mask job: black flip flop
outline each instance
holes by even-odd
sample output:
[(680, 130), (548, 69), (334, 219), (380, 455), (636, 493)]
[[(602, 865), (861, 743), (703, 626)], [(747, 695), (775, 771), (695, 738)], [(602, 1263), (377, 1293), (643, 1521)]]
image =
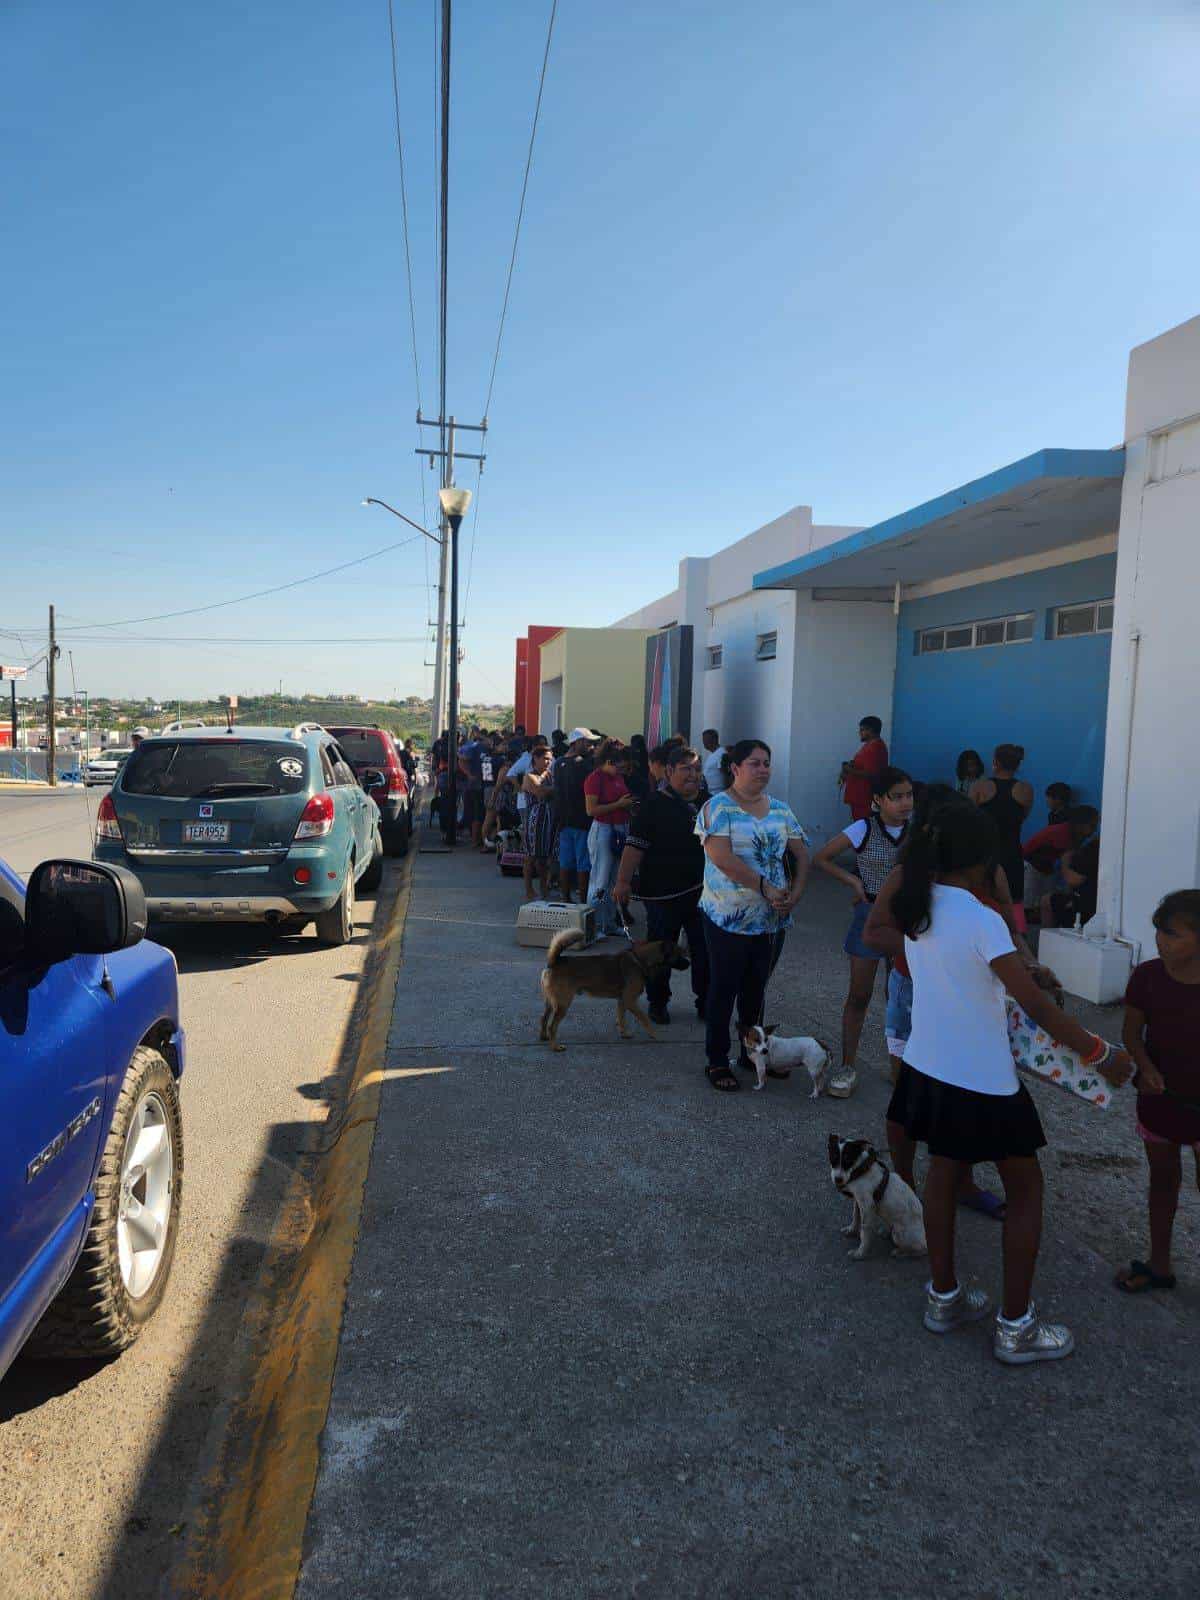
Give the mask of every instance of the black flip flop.
[[(1146, 1263), (1132, 1259), (1129, 1271), (1125, 1276), (1119, 1275), (1113, 1280), (1115, 1288), (1127, 1294), (1139, 1294), (1155, 1290), (1175, 1290), (1177, 1281), (1174, 1274), (1163, 1275), (1155, 1274)], [(1135, 1284), (1131, 1280), (1136, 1279), (1144, 1280)]]
[(719, 1092), (734, 1092), (740, 1090), (740, 1085), (728, 1064), (706, 1065), (705, 1074), (712, 1087)]

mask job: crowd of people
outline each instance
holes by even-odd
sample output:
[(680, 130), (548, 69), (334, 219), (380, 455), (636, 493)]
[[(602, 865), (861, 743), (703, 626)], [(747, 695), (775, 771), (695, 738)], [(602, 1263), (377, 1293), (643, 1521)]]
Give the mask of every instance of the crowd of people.
[[(886, 1040), (893, 1086), (885, 1133), (896, 1173), (911, 1185), (918, 1145), (930, 1156), (923, 1201), (931, 1269), (923, 1324), (940, 1335), (992, 1310), (983, 1292), (959, 1284), (955, 1264), (955, 1215), (963, 1204), (1003, 1222), (1003, 1291), (992, 1348), (999, 1360), (1019, 1365), (1069, 1355), (1074, 1343), (1068, 1328), (1039, 1317), (1031, 1293), (1041, 1231), (1043, 1187), (1037, 1152), (1047, 1143), (1034, 1102), (1017, 1074), (1008, 1028), (1010, 1005), (1113, 1085), (1136, 1079), (1138, 1128), (1150, 1166), (1149, 1255), (1118, 1274), (1117, 1287), (1127, 1294), (1174, 1288), (1170, 1238), (1182, 1180), (1182, 1150), (1189, 1145), (1200, 1169), (1200, 889), (1169, 894), (1155, 916), (1159, 957), (1138, 966), (1128, 987), (1122, 1048), (1110, 1047), (1061, 1008), (1057, 981), (1028, 943), (1029, 925), (1076, 926), (1095, 913), (1100, 817), (1060, 782), (1047, 787), (1045, 826), (1021, 840), (1036, 795), (1018, 773), (1025, 754), (1015, 743), (996, 747), (989, 776), (977, 751), (963, 751), (952, 783), (918, 783), (891, 760), (878, 717), (860, 723), (858, 748), (837, 774), (850, 821), (814, 853), (791, 807), (771, 792), (771, 749), (753, 737), (725, 746), (716, 729), (705, 730), (699, 752), (677, 736), (650, 750), (637, 734), (628, 743), (581, 726), (549, 736), (471, 731), (458, 756), (464, 823), (481, 851), (520, 831), (525, 893), (592, 905), (598, 934), (626, 935), (632, 898), (644, 904), (648, 939), (687, 940), (693, 1005), (705, 1029), (705, 1075), (715, 1091), (735, 1093), (754, 1066), (743, 1046), (731, 1060), (733, 1020), (741, 1035), (764, 1020), (767, 988), (813, 866), (847, 888), (852, 911), (843, 946), (850, 965), (839, 1061), (829, 1074), (828, 1093), (844, 1099), (855, 1092), (857, 1052), (881, 962), (887, 972)], [(648, 1015), (661, 1026), (670, 1023), (670, 969), (648, 985)], [(995, 1165), (1003, 1198), (977, 1185), (974, 1168)]]

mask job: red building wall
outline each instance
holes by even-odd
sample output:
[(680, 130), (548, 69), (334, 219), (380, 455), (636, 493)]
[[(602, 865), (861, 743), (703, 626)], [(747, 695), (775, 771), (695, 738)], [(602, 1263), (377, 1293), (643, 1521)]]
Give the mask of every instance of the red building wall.
[(514, 702), (515, 723), (524, 725), (528, 734), (543, 732), (548, 736), (552, 730), (539, 728), (540, 706), (540, 645), (561, 631), (561, 626), (529, 626), (526, 636), (516, 640), (516, 668)]
[(519, 637), (516, 641), (515, 661), (514, 710), (514, 724), (525, 724), (524, 709), (526, 702), (529, 642), (527, 637)]

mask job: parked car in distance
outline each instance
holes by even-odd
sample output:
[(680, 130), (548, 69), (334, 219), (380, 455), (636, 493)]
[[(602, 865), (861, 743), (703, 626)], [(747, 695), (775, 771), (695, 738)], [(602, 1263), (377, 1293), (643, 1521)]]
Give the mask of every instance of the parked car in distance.
[(132, 753), (132, 749), (118, 749), (114, 748), (100, 752), (85, 763), (81, 773), (84, 786), (103, 785), (111, 784), (120, 768)]
[(43, 861), (27, 885), (0, 859), (0, 1081), (3, 1085), (3, 1116), (0, 1120), (0, 1377), (27, 1340), (43, 1355), (96, 1357), (114, 1354), (135, 1340), (164, 1296), (174, 1253), (182, 1199), (183, 1135), (178, 1084), (185, 1062), (185, 1037), (180, 1023), (176, 966), (170, 952), (146, 940), (145, 900), (136, 877), (122, 867), (67, 860)]
[(151, 920), (202, 922), (262, 922), (296, 933), (312, 921), (322, 942), (342, 945), (352, 937), (356, 885), (368, 890), (378, 887), (384, 866), (379, 810), (364, 790), (366, 778), (383, 782), (378, 769), (358, 779), (337, 741), (318, 724), (302, 723), (291, 729), (245, 726), (189, 730), (148, 738), (135, 750), (98, 808), (93, 858), (130, 867), (142, 881)]
[(337, 740), (360, 780), (369, 772), (382, 774), (386, 782), (373, 784), (367, 789), (379, 808), (385, 848), (390, 855), (402, 857), (407, 853), (413, 826), (412, 794), (409, 781), (391, 733), (375, 725), (330, 726), (326, 730)]

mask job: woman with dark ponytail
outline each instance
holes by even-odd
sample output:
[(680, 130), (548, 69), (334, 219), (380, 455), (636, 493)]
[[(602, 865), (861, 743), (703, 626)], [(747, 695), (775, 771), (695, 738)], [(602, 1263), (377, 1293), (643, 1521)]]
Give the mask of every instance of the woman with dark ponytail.
[(1054, 1003), (1023, 964), (1005, 921), (986, 901), (994, 894), (998, 836), (991, 818), (978, 808), (952, 802), (934, 810), (911, 832), (890, 906), (890, 918), (904, 938), (904, 951), (913, 980), (911, 1032), (887, 1116), (913, 1141), (926, 1144), (931, 1159), (923, 1196), (931, 1269), (923, 1323), (938, 1335), (988, 1315), (991, 1303), (981, 1290), (961, 1286), (955, 1268), (955, 1210), (965, 1171), (976, 1162), (994, 1162), (1003, 1183), (1007, 1208), (1003, 1226), (1003, 1297), (993, 1340), (993, 1354), (1003, 1363), (1019, 1365), (1069, 1356), (1075, 1344), (1068, 1328), (1040, 1320), (1030, 1297), (1041, 1232), (1043, 1181), (1036, 1153), (1046, 1142), (1034, 1103), (1017, 1077), (1008, 1037), (1005, 993), (1054, 1038), (1089, 1060), (1110, 1083), (1121, 1084), (1130, 1074), (1129, 1058), (1087, 1031)]
[[(886, 879), (872, 908), (863, 935), (865, 942), (890, 959), (891, 969), (888, 976), (885, 1033), (893, 1086), (898, 1081), (904, 1050), (910, 1037), (913, 985), (904, 948), (904, 939), (892, 915), (892, 901), (903, 875), (899, 866)], [(1048, 968), (1041, 966), (1018, 926), (1005, 872), (995, 865), (986, 890), (977, 896), (1000, 915), (1009, 931), (1021, 959), (1040, 987), (1053, 991), (1059, 987), (1056, 975)], [(970, 808), (969, 800), (946, 783), (927, 784), (913, 813), (912, 827), (923, 830), (933, 815), (950, 803)], [(975, 1183), (971, 1168), (964, 1168), (958, 1203), (1001, 1222), (1005, 1205), (999, 1197)], [(913, 1170), (916, 1147), (899, 1124), (888, 1123), (888, 1142), (898, 1176), (915, 1188)]]

